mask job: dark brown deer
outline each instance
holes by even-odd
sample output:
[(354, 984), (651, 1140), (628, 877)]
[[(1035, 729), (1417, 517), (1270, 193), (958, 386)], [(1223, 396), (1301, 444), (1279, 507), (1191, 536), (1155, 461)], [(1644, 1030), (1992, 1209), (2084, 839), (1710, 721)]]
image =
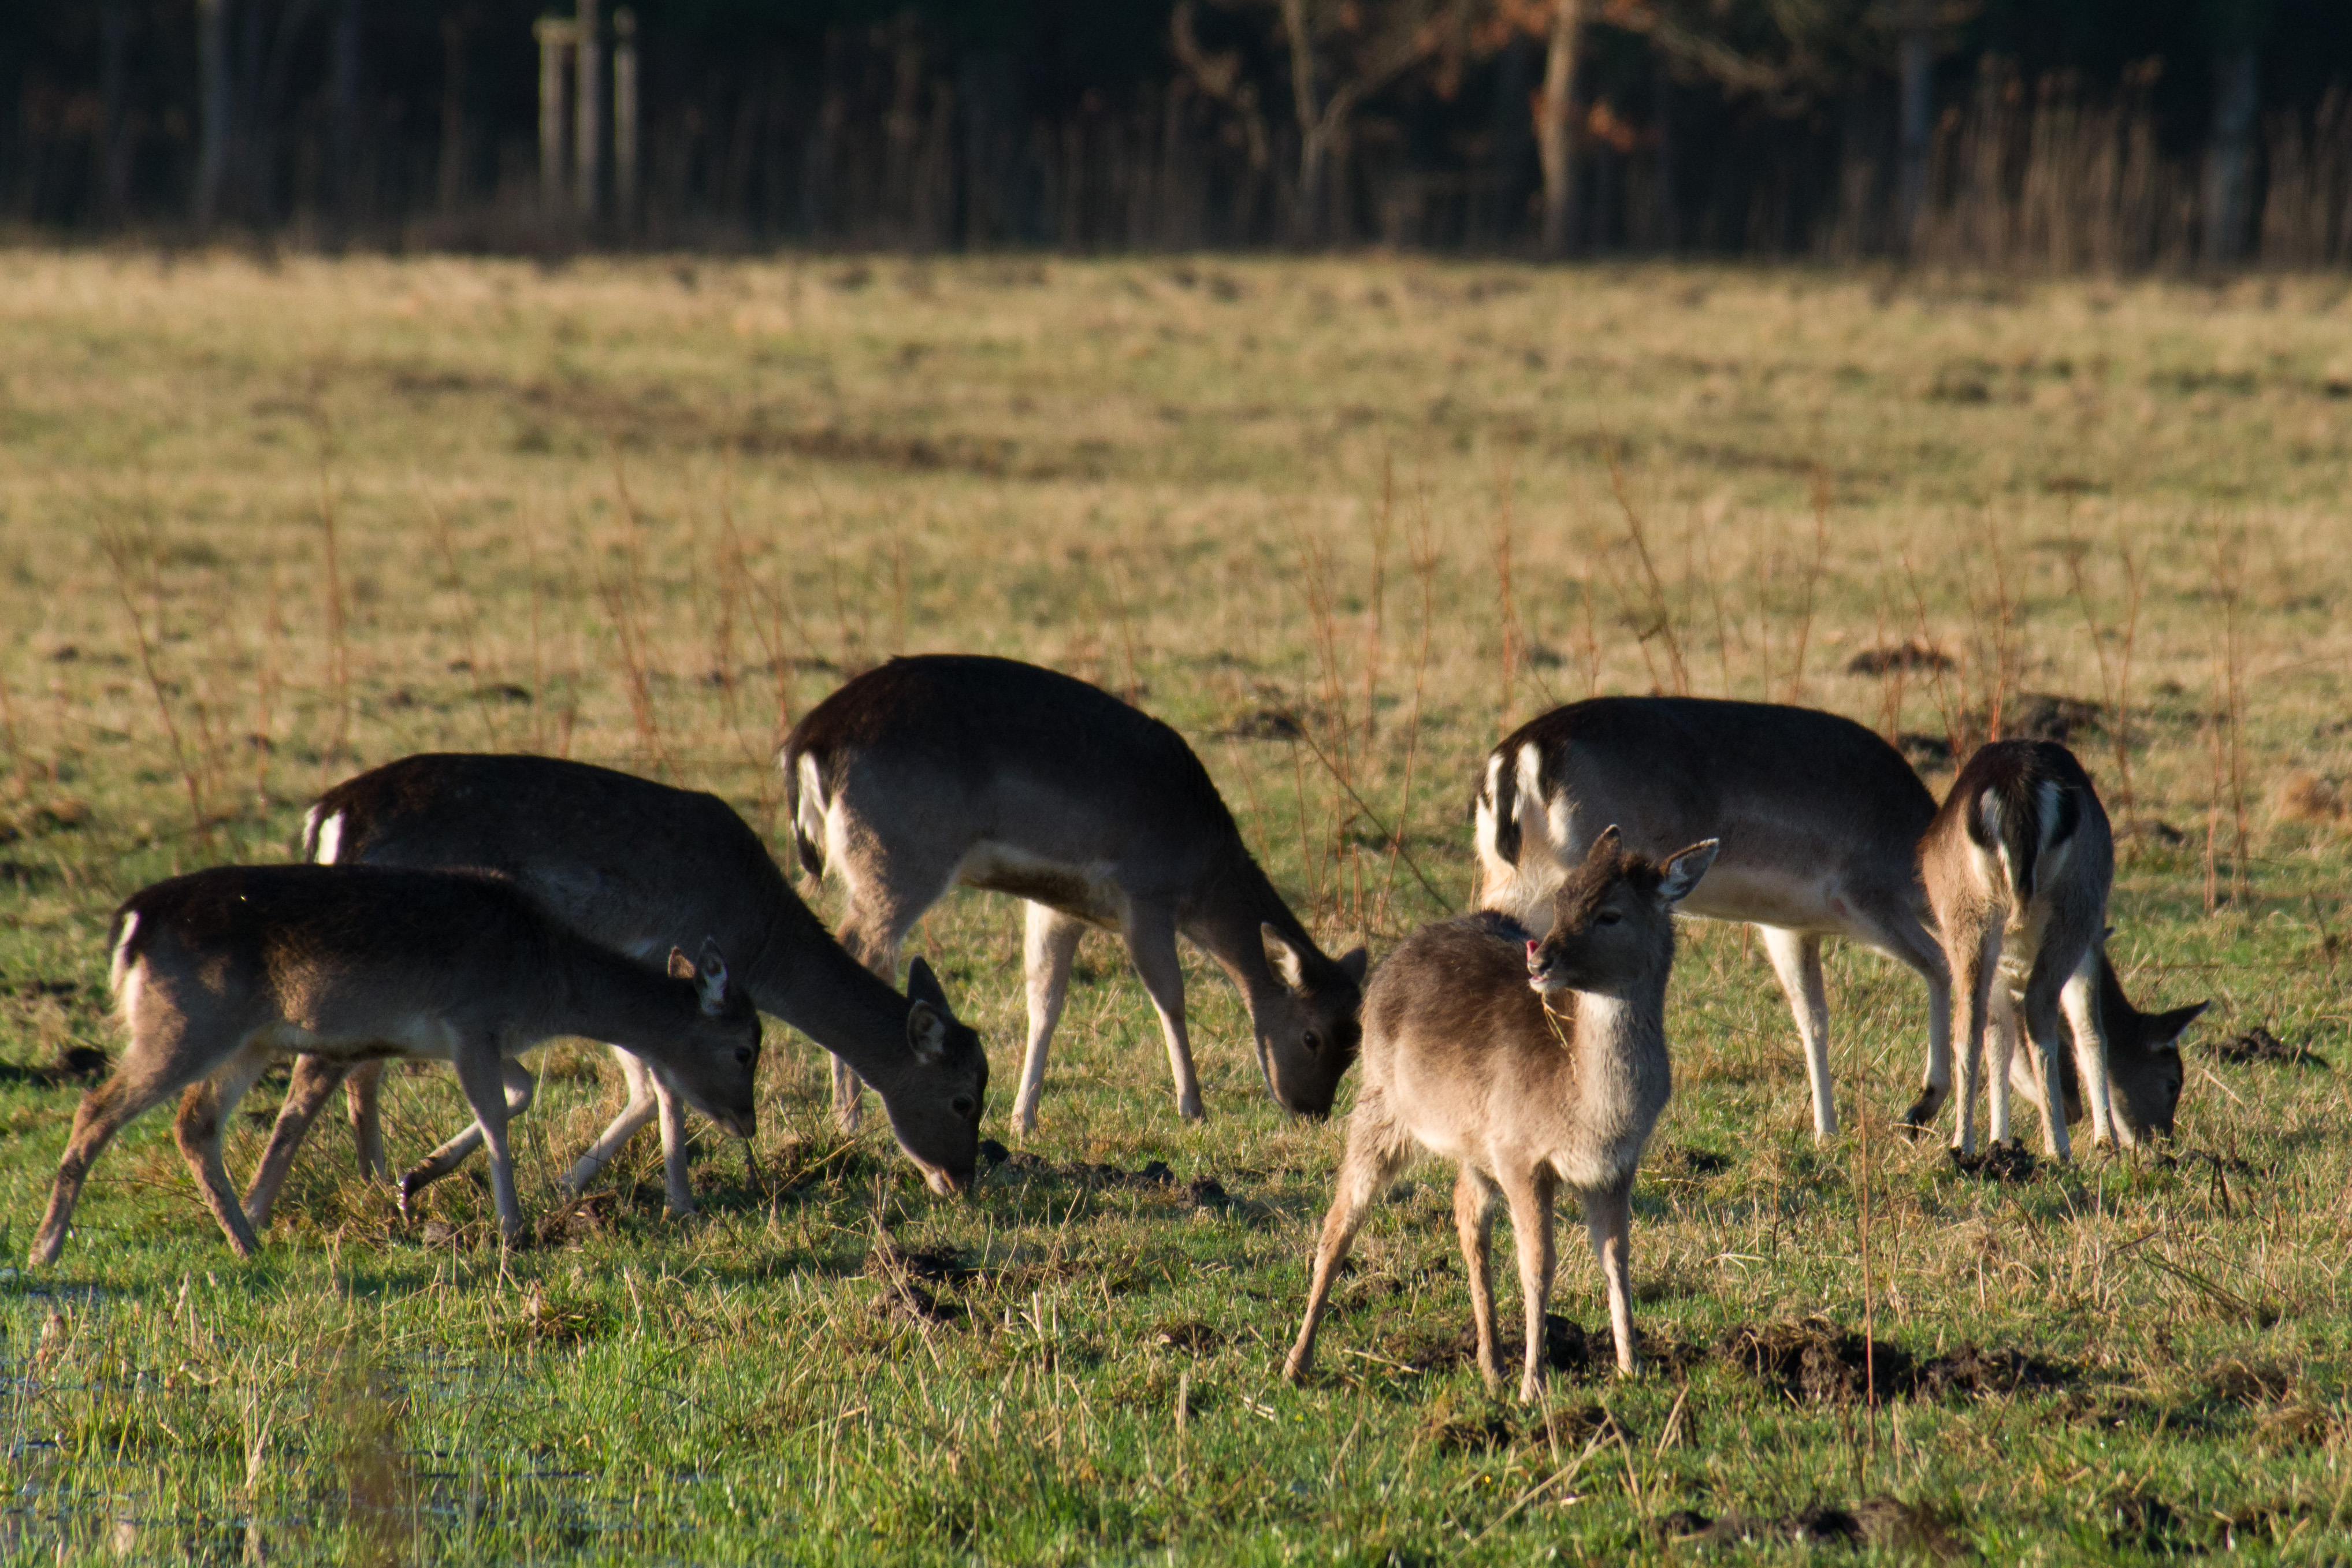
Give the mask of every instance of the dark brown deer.
[[(681, 934), (715, 932), (722, 949), (740, 955), (737, 982), (757, 1006), (801, 1030), (877, 1087), (898, 1142), (940, 1194), (964, 1191), (974, 1175), (988, 1066), (976, 1034), (958, 1022), (929, 966), (916, 960), (903, 996), (848, 955), (792, 889), (756, 833), (722, 800), (587, 764), (536, 755), (412, 755), (349, 780), (325, 794), (307, 816), (302, 853), (315, 862), (432, 868), (480, 867), (499, 872), (567, 925), (602, 945), (642, 955), (661, 952)], [(347, 1073), (362, 1173), (382, 1171), (376, 1064), (304, 1057), (246, 1203), (248, 1218), (261, 1227), (306, 1130)], [(647, 1122), (659, 1115), (669, 1212), (692, 1212), (683, 1109), (658, 1072), (624, 1047), (614, 1049), (629, 1094), (624, 1109), (564, 1179), (581, 1188)], [(409, 1174), (419, 1185), (456, 1168), (480, 1141), (478, 1128), (467, 1128)]]
[(1563, 1186), (1580, 1200), (1589, 1237), (1604, 1276), (1618, 1368), (1634, 1371), (1629, 1254), (1630, 1195), (1640, 1155), (1671, 1094), (1671, 1067), (1662, 1016), (1675, 945), (1672, 912), (1706, 874), (1718, 846), (1702, 841), (1660, 861), (1624, 849), (1613, 826), (1596, 835), (1581, 863), (1555, 887), (1547, 933), (1538, 940), (1508, 917), (1493, 910), (1424, 926), (1384, 962), (1364, 1001), (1363, 1074), (1333, 1203), (1321, 1231), (1304, 1321), (1285, 1369), (1294, 1382), (1307, 1375), (1331, 1283), (1366, 1215), (1419, 1146), (1459, 1163), (1454, 1214), (1470, 1286), (1481, 1373), (1492, 1391), (1503, 1379), (1488, 1258), (1497, 1194), (1509, 1206), (1523, 1292), (1527, 1339), (1520, 1398), (1537, 1399), (1545, 1372), (1545, 1310), (1555, 1265), (1552, 1199)]
[(507, 1136), (509, 1121), (529, 1106), (533, 1080), (514, 1058), (552, 1036), (584, 1035), (621, 1043), (653, 1062), (693, 1104), (738, 1136), (752, 1133), (761, 1022), (749, 999), (730, 985), (719, 949), (707, 942), (699, 966), (673, 949), (667, 971), (599, 947), (550, 919), (506, 881), (489, 876), (353, 867), (225, 867), (170, 879), (137, 892), (115, 914), (110, 981), (131, 1040), (113, 1075), (83, 1098), (30, 1258), (40, 1266), (57, 1259), (91, 1163), (121, 1126), (184, 1088), (174, 1133), (205, 1200), (235, 1251), (251, 1257), (258, 1243), (222, 1168), (221, 1135), (236, 1106), (273, 1058), (304, 1052), (348, 1060), (427, 1058), (451, 1061), (489, 1151), (494, 1199), (502, 1234), (512, 1239), (522, 1228)]
[[(1177, 940), (1181, 934), (1213, 958), (1241, 988), (1251, 1016), (1260, 1068), (1276, 1100), (1294, 1113), (1324, 1116), (1353, 1057), (1366, 953), (1360, 948), (1335, 961), (1324, 955), (1253, 859), (1208, 773), (1178, 732), (1095, 687), (1051, 670), (995, 658), (932, 656), (895, 659), (846, 683), (795, 725), (780, 754), (803, 868), (838, 876), (849, 894), (841, 941), (881, 974), (893, 974), (900, 944), (922, 913), (960, 882), (1028, 900), (1025, 963), (1030, 1028), (1013, 1126), (1033, 1131), (1051, 1037), (1062, 1011), (1079, 936), (1089, 925), (1119, 933), (1160, 1019), (1181, 1116), (1198, 1121), (1204, 1113), (1191, 1054)], [(857, 1083), (846, 1066), (836, 1068), (836, 1108), (854, 1121)]]
[[(2182, 1080), (2178, 1039), (2204, 1005), (2154, 1016), (2139, 1014), (2126, 998), (2103, 951), (2114, 857), (2111, 827), (2092, 780), (2066, 747), (2049, 742), (2009, 741), (1985, 745), (1969, 759), (1919, 844), (1918, 863), (1953, 975), (1951, 1036), (1959, 1058), (1955, 1146), (1974, 1151), (1974, 1098), (1979, 1076), (1986, 1078), (1991, 1141), (2011, 1136), (2009, 1093), (2020, 1021), (2029, 1043), (2027, 1096), (2044, 1110), (2045, 1146), (2055, 1158), (2069, 1158), (2068, 1110), (2077, 1098), (2089, 1120), (2093, 1142), (2130, 1145), (2171, 1128)], [(1940, 1100), (1924, 1096), (1910, 1118), (1922, 1124), (1940, 1108)], [(1990, 1025), (1996, 1047), (1990, 1074), (1983, 1074), (1984, 1039)]]

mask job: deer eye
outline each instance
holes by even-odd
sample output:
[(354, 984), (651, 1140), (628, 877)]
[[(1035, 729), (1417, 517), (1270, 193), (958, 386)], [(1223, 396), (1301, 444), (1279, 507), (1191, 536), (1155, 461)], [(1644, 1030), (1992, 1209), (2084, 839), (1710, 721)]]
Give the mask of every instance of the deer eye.
[(1600, 911), (1595, 917), (1593, 923), (1597, 926), (1612, 926), (1621, 923), (1622, 916), (1617, 911), (1612, 910)]
[(1305, 1032), (1302, 1041), (1307, 1051), (1311, 1054), (1318, 1054), (1322, 1048), (1323, 1043), (1322, 1037), (1316, 1031), (1310, 1029)]
[(735, 1053), (735, 1059), (739, 1065), (749, 1065), (753, 1059), (754, 1054), (749, 1047), (740, 1047)]
[(968, 1118), (973, 1114), (976, 1109), (976, 1102), (971, 1097), (960, 1095), (951, 1100), (951, 1110), (959, 1116)]

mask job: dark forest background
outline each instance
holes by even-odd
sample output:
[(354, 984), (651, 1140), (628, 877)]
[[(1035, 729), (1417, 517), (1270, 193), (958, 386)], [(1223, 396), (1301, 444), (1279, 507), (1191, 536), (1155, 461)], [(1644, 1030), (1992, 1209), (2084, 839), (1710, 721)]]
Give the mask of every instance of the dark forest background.
[(2352, 258), (2352, 5), (2344, 0), (638, 0), (634, 15), (635, 158), (615, 156), (611, 10), (596, 31), (597, 172), (584, 203), (571, 168), (543, 189), (538, 0), (21, 0), (0, 7), (0, 218), (25, 235), (254, 235), (297, 245), (522, 249), (558, 246), (1151, 248), (1381, 245), (1507, 254), (1880, 255), (2056, 270), (2340, 265)]

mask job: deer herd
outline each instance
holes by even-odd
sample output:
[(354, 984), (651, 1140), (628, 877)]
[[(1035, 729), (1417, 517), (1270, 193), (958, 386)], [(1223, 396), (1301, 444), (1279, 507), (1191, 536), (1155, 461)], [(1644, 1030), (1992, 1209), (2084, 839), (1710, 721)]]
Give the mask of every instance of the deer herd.
[[(122, 1126), (177, 1091), (176, 1142), (231, 1247), (250, 1257), (309, 1127), (341, 1086), (362, 1174), (386, 1176), (378, 1100), (386, 1060), (447, 1060), (475, 1121), (399, 1177), (400, 1205), (485, 1147), (501, 1235), (523, 1232), (508, 1133), (536, 1087), (520, 1054), (556, 1036), (608, 1043), (628, 1091), (622, 1111), (562, 1180), (580, 1189), (648, 1121), (659, 1121), (669, 1211), (690, 1213), (686, 1107), (741, 1138), (754, 1133), (761, 1013), (782, 1018), (833, 1054), (835, 1112), (851, 1129), (871, 1088), (901, 1149), (941, 1196), (974, 1184), (990, 1064), (920, 956), (897, 988), (902, 947), (924, 911), (959, 883), (1024, 899), (1027, 1035), (1012, 1127), (1033, 1132), (1079, 937), (1089, 925), (1118, 933), (1157, 1012), (1181, 1117), (1202, 1119), (1177, 938), (1203, 951), (1240, 988), (1267, 1090), (1290, 1113), (1322, 1118), (1358, 1060), (1362, 1077), (1288, 1374), (1306, 1377), (1332, 1280), (1370, 1208), (1422, 1147), (1459, 1165), (1454, 1205), (1486, 1383), (1503, 1378), (1488, 1253), (1497, 1204), (1510, 1210), (1527, 1316), (1521, 1397), (1539, 1393), (1557, 1195), (1576, 1196), (1604, 1279), (1618, 1367), (1635, 1369), (1628, 1239), (1634, 1172), (1672, 1089), (1664, 1007), (1678, 913), (1759, 926), (1803, 1043), (1815, 1139), (1836, 1134), (1821, 942), (1842, 935), (1916, 970), (1928, 991), (1927, 1063), (1906, 1125), (1924, 1131), (1957, 1090), (1953, 1148), (1976, 1150), (1975, 1097), (1990, 1033), (1989, 1137), (2009, 1138), (2012, 1088), (2041, 1110), (2047, 1151), (2069, 1158), (2068, 1122), (2086, 1118), (2092, 1142), (2130, 1147), (2170, 1132), (2183, 1079), (2179, 1040), (2203, 1006), (2145, 1016), (2127, 1000), (2105, 949), (2114, 840), (2091, 778), (2060, 744), (2000, 740), (1969, 758), (1940, 807), (1897, 750), (1860, 724), (1806, 708), (1683, 698), (1600, 697), (1542, 715), (1493, 748), (1472, 802), (1477, 911), (1410, 934), (1369, 980), (1366, 950), (1327, 954), (1255, 863), (1207, 772), (1177, 731), (1082, 680), (1005, 658), (901, 658), (851, 679), (794, 726), (777, 758), (800, 868), (840, 881), (847, 907), (836, 939), (801, 900), (757, 833), (719, 798), (573, 762), (526, 755), (421, 754), (330, 789), (306, 816), (299, 864), (203, 869), (135, 892), (113, 918), (110, 984), (129, 1040), (115, 1071), (80, 1102), (31, 1261), (57, 1260), (91, 1163)], [(241, 1202), (223, 1168), (222, 1137), (239, 1099), (284, 1056), (292, 1079), (258, 1168)]]

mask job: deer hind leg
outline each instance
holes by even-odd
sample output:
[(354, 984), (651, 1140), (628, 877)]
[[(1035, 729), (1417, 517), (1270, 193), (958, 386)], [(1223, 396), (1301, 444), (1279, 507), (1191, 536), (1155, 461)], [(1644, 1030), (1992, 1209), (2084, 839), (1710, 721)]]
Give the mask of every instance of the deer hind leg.
[(2084, 1110), (2091, 1121), (2093, 1142), (2129, 1147), (2135, 1139), (2124, 1121), (2114, 1114), (2112, 1085), (2098, 1004), (2099, 948), (2094, 943), (2062, 986), (2059, 1001), (2071, 1037)]
[(1499, 1192), (1492, 1181), (1474, 1166), (1465, 1163), (1458, 1174), (1454, 1191), (1455, 1224), (1470, 1289), (1479, 1370), (1489, 1394), (1499, 1393), (1502, 1376), (1496, 1309), (1492, 1287), (1491, 1240)]
[(259, 1046), (248, 1045), (231, 1057), (205, 1079), (186, 1088), (174, 1123), (175, 1139), (204, 1198), (233, 1248), (242, 1258), (255, 1257), (259, 1249), (257, 1238), (227, 1178), (221, 1152), (227, 1119), (267, 1066), (270, 1054)]
[(1046, 1067), (1049, 1043), (1064, 1010), (1074, 959), (1086, 924), (1049, 906), (1033, 901), (1025, 904), (1024, 952), (1028, 1026), (1021, 1081), (1012, 1118), (1015, 1132), (1024, 1137), (1034, 1131)]
[(345, 1083), (352, 1066), (345, 1060), (305, 1053), (295, 1059), (287, 1096), (272, 1128), (271, 1135), (245, 1197), (242, 1209), (256, 1234), (268, 1226), (274, 1205), (303, 1139), (336, 1089)]
[(627, 1094), (625, 1105), (591, 1148), (579, 1158), (562, 1178), (562, 1184), (575, 1193), (585, 1189), (611, 1160), (658, 1113), (658, 1089), (652, 1071), (637, 1056), (613, 1046), (611, 1052), (622, 1073)]
[(1630, 1171), (1620, 1184), (1608, 1191), (1583, 1195), (1583, 1208), (1588, 1236), (1604, 1279), (1617, 1363), (1621, 1373), (1630, 1374), (1638, 1368), (1632, 1325), (1632, 1289), (1630, 1280), (1630, 1194), (1633, 1177)]
[(57, 1174), (49, 1203), (29, 1253), (29, 1263), (37, 1268), (54, 1263), (62, 1249), (79, 1198), (94, 1161), (122, 1127), (168, 1098), (216, 1059), (193, 1053), (174, 1056), (188, 1064), (187, 1070), (152, 1072), (141, 1059), (135, 1039), (117, 1072), (83, 1096)]
[(1338, 1268), (1345, 1259), (1368, 1213), (1406, 1163), (1411, 1148), (1403, 1134), (1388, 1122), (1376, 1098), (1369, 1092), (1358, 1104), (1350, 1121), (1348, 1148), (1337, 1179), (1334, 1199), (1320, 1233), (1305, 1314), (1299, 1332), (1286, 1360), (1284, 1375), (1293, 1383), (1302, 1382), (1311, 1370), (1316, 1335)]
[(1772, 965), (1792, 1008), (1806, 1054), (1816, 1142), (1825, 1142), (1837, 1134), (1837, 1121), (1829, 1055), (1828, 1017), (1821, 961), (1822, 938), (1817, 934), (1759, 925)]
[[(1996, 1147), (2014, 1138), (2011, 1091), (2020, 1042), (2018, 1012), (2006, 984), (1997, 977), (1989, 994), (1986, 1037), (1990, 1044), (1990, 1058), (1985, 1073), (1989, 1147)], [(2037, 1059), (2029, 1044), (2023, 1052), (2026, 1064)]]
[(1183, 980), (1176, 942), (1174, 911), (1155, 906), (1130, 905), (1124, 928), (1129, 956), (1157, 1011), (1163, 1033), (1181, 1116), (1187, 1121), (1202, 1121), (1205, 1112), (1190, 1049), (1186, 1026)]
[(1553, 1222), (1554, 1180), (1548, 1169), (1505, 1173), (1501, 1184), (1509, 1207), (1522, 1290), (1526, 1341), (1519, 1397), (1524, 1404), (1539, 1399), (1547, 1366), (1546, 1310), (1556, 1268), (1556, 1243)]
[[(476, 1115), (476, 1121), (443, 1144), (402, 1176), (399, 1185), (399, 1205), (403, 1215), (407, 1215), (416, 1195), (425, 1188), (455, 1172), (476, 1149), (487, 1142), (482, 1108), (486, 1099), (499, 1108), (502, 1139), (504, 1123), (528, 1108), (535, 1094), (535, 1080), (521, 1062), (506, 1058), (499, 1068), (500, 1089), (478, 1095), (477, 1086), (468, 1083), (461, 1071), (460, 1086)], [(494, 1154), (493, 1188), (498, 1188)]]
[(1959, 931), (1952, 932), (1952, 989), (1954, 999), (1953, 1048), (1958, 1058), (1956, 1126), (1951, 1146), (1967, 1155), (1975, 1152), (1975, 1103), (1983, 1065), (1985, 1032), (1992, 988), (1997, 982), (2002, 934), (1998, 925), (1990, 923), (1979, 932)]

